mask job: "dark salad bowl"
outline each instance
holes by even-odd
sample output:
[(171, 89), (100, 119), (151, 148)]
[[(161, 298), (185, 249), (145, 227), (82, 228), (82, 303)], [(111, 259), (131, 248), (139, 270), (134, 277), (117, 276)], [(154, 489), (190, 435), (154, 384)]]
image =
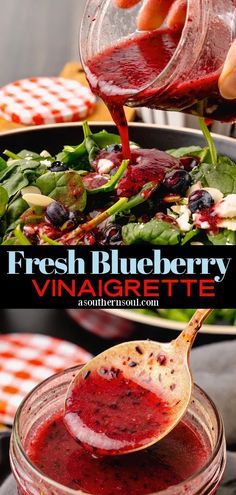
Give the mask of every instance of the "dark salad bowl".
[[(83, 139), (82, 125), (78, 123), (74, 124), (68, 124), (60, 124), (25, 128), (7, 132), (0, 134), (0, 154), (6, 149), (10, 149), (15, 152), (21, 149), (30, 149), (39, 153), (45, 148), (52, 154), (56, 154), (65, 144), (74, 145), (82, 141)], [(196, 130), (177, 128), (171, 128), (168, 126), (160, 126), (149, 124), (130, 123), (129, 126), (131, 140), (138, 143), (144, 148), (150, 148), (154, 147), (164, 151), (168, 149), (184, 147), (193, 145), (202, 147), (205, 146), (205, 141), (201, 132)], [(218, 152), (222, 155), (227, 155), (236, 162), (236, 139), (218, 135), (213, 135)], [(103, 129), (110, 133), (116, 133), (116, 126), (103, 122), (91, 124), (91, 132), (97, 132)]]
[[(65, 144), (72, 145), (79, 143), (83, 140), (82, 124), (77, 123), (73, 124), (60, 124), (25, 128), (17, 130), (5, 132), (0, 135), (0, 153), (5, 149), (10, 149), (15, 152), (21, 149), (31, 149), (37, 152), (47, 149), (52, 154), (56, 154)], [(130, 137), (132, 141), (140, 143), (143, 147), (150, 148), (155, 147), (161, 150), (176, 148), (194, 145), (204, 147), (205, 142), (201, 132), (195, 130), (180, 128), (171, 128), (168, 126), (160, 126), (149, 124), (129, 123)], [(226, 155), (236, 161), (236, 139), (218, 135), (213, 135), (218, 152), (223, 155)], [(110, 133), (116, 133), (116, 126), (103, 122), (91, 124), (91, 132), (97, 132), (103, 129)]]
[[(165, 126), (160, 126), (140, 124), (130, 124), (130, 139), (133, 143), (137, 143), (143, 148), (155, 148), (163, 151), (177, 149), (177, 154), (173, 153), (172, 157), (170, 157), (174, 164), (178, 163), (177, 160), (182, 160), (182, 158), (189, 158), (187, 152), (185, 150), (185, 155), (179, 155), (179, 148), (191, 147), (195, 147), (192, 151), (193, 154), (190, 157), (196, 157), (195, 161), (200, 160), (200, 165), (206, 165), (206, 169), (202, 173), (197, 172), (192, 180), (193, 184), (201, 179), (201, 173), (208, 174), (209, 166), (212, 170), (211, 162), (209, 158), (210, 148), (206, 148), (206, 142), (201, 132), (189, 129), (184, 129), (172, 128)], [(23, 150), (29, 150), (35, 153), (40, 153), (44, 150), (47, 150), (53, 157), (63, 150), (64, 145), (75, 146), (83, 142), (84, 138), (83, 128), (82, 124), (65, 124), (57, 125), (42, 126), (7, 132), (0, 136), (0, 156), (6, 159), (2, 153), (7, 149), (16, 154)], [(142, 218), (143, 212), (146, 216), (146, 202), (141, 213), (135, 214), (135, 220), (128, 220), (126, 225), (119, 228), (122, 230), (122, 241), (126, 244), (130, 244), (138, 242), (150, 242), (152, 244), (184, 244), (187, 242), (192, 242), (192, 236), (194, 241), (202, 240), (195, 236), (198, 226), (192, 234), (192, 230), (193, 222), (189, 228), (190, 232), (187, 233), (188, 229), (182, 228), (178, 222), (179, 220), (178, 215), (182, 216), (182, 210), (171, 212), (171, 218), (166, 219), (166, 214), (160, 213), (167, 210), (157, 210), (158, 215), (156, 215), (156, 210), (148, 217), (149, 219), (150, 229), (147, 224), (147, 220), (144, 220), (144, 225), (146, 233), (145, 236), (141, 231), (139, 221), (143, 222)], [(218, 156), (222, 155), (220, 164), (223, 168), (219, 171), (222, 178), (227, 175), (224, 172), (227, 167), (231, 167), (231, 172), (230, 180), (231, 182), (228, 186), (228, 183), (224, 185), (224, 196), (229, 195), (233, 192), (236, 193), (236, 168), (234, 163), (230, 162), (226, 156), (231, 160), (236, 161), (236, 144), (235, 140), (227, 137), (215, 135), (214, 138), (214, 142), (217, 150)], [(205, 231), (201, 232), (208, 242), (215, 244), (236, 244), (236, 235), (234, 229), (228, 230), (227, 231), (226, 235), (220, 233), (219, 240), (211, 239), (210, 235), (206, 237)], [(104, 123), (95, 123), (91, 125), (91, 130), (93, 134), (105, 130), (109, 133), (117, 134), (115, 126)], [(144, 196), (146, 201), (147, 194), (153, 194), (153, 191), (149, 184), (155, 184), (155, 182), (149, 182), (153, 179), (147, 179), (146, 184), (147, 188), (144, 187), (141, 191), (142, 199)], [(164, 222), (164, 227), (160, 227), (163, 229), (161, 233), (155, 233), (154, 237), (149, 241), (149, 239), (153, 233), (153, 220), (155, 224)], [(221, 178), (215, 186), (214, 184), (215, 180), (213, 176), (211, 187), (220, 189)], [(94, 193), (88, 193), (90, 191), (87, 188), (87, 208), (89, 205), (89, 196), (95, 197)], [(204, 148), (205, 151), (200, 159), (198, 154), (203, 152), (203, 150), (196, 150), (196, 147)], [(21, 245), (21, 239), (25, 240), (20, 231), (20, 237), (16, 243)], [(10, 226), (10, 231), (12, 233), (17, 223), (13, 217), (12, 225), (14, 226), (12, 231)], [(132, 216), (134, 209), (126, 207), (125, 213), (130, 211)], [(57, 201), (61, 201), (50, 193), (47, 194)], [(21, 190), (19, 190), (15, 197), (19, 199)], [(38, 185), (43, 195), (46, 194), (43, 189)], [(131, 199), (136, 198), (137, 191), (133, 194)], [(159, 191), (154, 188), (154, 190), (158, 198)], [(49, 236), (44, 235), (44, 239), (46, 243)], [(1, 178), (1, 162), (0, 160), (0, 180)], [(136, 164), (132, 166), (136, 173)], [(122, 180), (125, 177), (124, 172), (120, 179)], [(0, 186), (4, 187), (4, 183), (0, 181)], [(86, 215), (90, 214), (88, 208), (88, 214), (86, 209), (85, 211)], [(102, 239), (102, 243), (111, 244), (103, 240)], [(172, 221), (172, 216), (174, 216), (173, 225), (171, 225)], [(134, 233), (134, 226), (137, 225), (136, 231)], [(83, 168), (80, 164), (78, 168), (83, 170)], [(99, 194), (101, 195), (100, 188), (97, 187), (97, 191), (99, 189)], [(135, 152), (137, 157), (139, 152), (137, 150)], [(82, 179), (78, 179), (84, 181), (83, 172), (82, 175)], [(117, 183), (119, 189), (121, 181)], [(204, 188), (208, 184), (203, 182)], [(115, 196), (114, 202), (118, 201), (116, 196)], [(130, 229), (130, 222), (134, 222)], [(63, 239), (63, 236), (59, 236), (59, 240)], [(207, 152), (208, 158), (204, 158)], [(88, 222), (88, 216), (87, 216), (85, 222)], [(123, 235), (123, 229), (127, 230)], [(143, 168), (143, 162), (140, 167), (138, 168)], [(75, 168), (77, 175), (78, 173), (76, 167), (71, 168)], [(28, 159), (34, 160), (34, 158), (30, 157)], [(123, 214), (124, 210), (118, 212)], [(215, 202), (210, 197), (210, 201)], [(154, 199), (153, 204), (155, 204), (156, 199)], [(129, 205), (133, 202), (129, 200)], [(53, 239), (58, 239), (55, 235)], [(185, 229), (186, 231), (186, 241), (185, 238)], [(209, 200), (209, 193), (207, 192), (208, 197)], [(184, 231), (184, 235), (182, 235), (182, 231)], [(221, 242), (221, 238), (223, 238), (223, 242)], [(68, 243), (66, 242), (58, 242), (60, 243)], [(142, 192), (145, 188), (145, 193)], [(172, 195), (171, 198), (170, 204), (172, 201)], [(46, 188), (44, 180), (44, 187)], [(182, 197), (186, 195), (183, 193)], [(236, 204), (235, 206), (235, 213), (236, 211)], [(50, 242), (56, 244), (57, 242)], [(44, 174), (43, 177), (47, 177)], [(172, 191), (170, 188), (170, 194)], [(67, 207), (69, 205), (63, 205)], [(145, 158), (147, 163), (147, 158)], [(125, 170), (125, 175), (127, 171)]]

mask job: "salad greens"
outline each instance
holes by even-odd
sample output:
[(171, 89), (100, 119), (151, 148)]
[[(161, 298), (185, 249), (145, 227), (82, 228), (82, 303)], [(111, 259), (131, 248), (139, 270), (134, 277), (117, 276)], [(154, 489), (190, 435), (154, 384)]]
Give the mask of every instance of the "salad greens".
[(140, 223), (130, 223), (126, 225), (122, 228), (122, 236), (125, 244), (132, 244), (138, 242), (150, 243), (154, 245), (174, 245), (179, 244), (180, 239), (181, 235), (180, 229), (175, 226), (163, 221), (155, 219), (153, 219), (148, 222), (144, 224)]
[(43, 194), (63, 203), (66, 207), (71, 208), (78, 210), (83, 211), (86, 205), (87, 197), (86, 191), (83, 184), (80, 174), (76, 171), (72, 170), (74, 171), (69, 171), (65, 174), (64, 172), (47, 172), (42, 175), (35, 181), (35, 185), (40, 189)]
[(193, 170), (191, 174), (194, 181), (200, 181), (204, 187), (219, 188), (224, 195), (232, 194), (236, 194), (236, 168), (235, 163), (228, 158), (219, 156), (218, 158), (218, 162), (214, 165), (210, 163), (203, 163), (199, 166), (197, 170)]
[(218, 154), (211, 136), (204, 120), (200, 118), (200, 126), (206, 140), (206, 147), (190, 146), (169, 150), (165, 153), (158, 150), (145, 150), (131, 142), (131, 160), (123, 160), (120, 136), (103, 130), (93, 134), (87, 123), (83, 124), (84, 140), (75, 146), (66, 146), (55, 156), (44, 150), (39, 154), (29, 150), (23, 150), (16, 153), (10, 150), (5, 150), (0, 158), (0, 244), (109, 244), (127, 244), (146, 243), (154, 245), (182, 245), (192, 243), (217, 245), (236, 244), (236, 165), (229, 157)]

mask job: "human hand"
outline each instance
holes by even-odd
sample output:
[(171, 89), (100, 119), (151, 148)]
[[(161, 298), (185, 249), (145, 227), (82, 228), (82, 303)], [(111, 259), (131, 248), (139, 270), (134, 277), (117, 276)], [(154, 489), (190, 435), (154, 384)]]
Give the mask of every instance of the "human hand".
[(227, 55), (219, 80), (219, 89), (222, 96), (227, 99), (236, 99), (236, 39), (231, 46)]
[[(178, 29), (182, 29), (185, 21), (186, 13), (186, 0), (146, 0), (141, 8), (137, 18), (137, 25), (138, 29), (143, 30), (151, 30), (159, 28), (166, 19), (168, 27)], [(113, 0), (114, 5), (117, 7), (126, 9), (132, 7), (141, 1), (139, 0)]]
[[(182, 29), (185, 21), (187, 4), (186, 0), (146, 0), (141, 8), (137, 18), (137, 27), (141, 30), (151, 30), (159, 28), (163, 24), (164, 20), (169, 28)], [(227, 99), (232, 99), (236, 98), (236, 39), (231, 46), (227, 55), (219, 81), (219, 90), (222, 96)], [(115, 6), (124, 9), (132, 7), (140, 2), (140, 0), (113, 0)]]

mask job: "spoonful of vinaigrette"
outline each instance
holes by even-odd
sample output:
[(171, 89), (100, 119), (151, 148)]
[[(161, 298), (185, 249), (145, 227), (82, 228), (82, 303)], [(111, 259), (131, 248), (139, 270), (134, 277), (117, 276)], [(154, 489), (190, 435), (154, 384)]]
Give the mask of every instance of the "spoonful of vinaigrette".
[(88, 450), (95, 455), (118, 455), (143, 449), (152, 445), (168, 434), (177, 424), (185, 413), (191, 396), (192, 386), (192, 379), (189, 367), (189, 353), (196, 335), (202, 324), (211, 311), (210, 309), (199, 309), (194, 314), (187, 326), (177, 338), (169, 343), (161, 343), (153, 341), (140, 341), (126, 342), (113, 347), (100, 354), (83, 367), (75, 377), (68, 390), (65, 405), (64, 422), (71, 435)]

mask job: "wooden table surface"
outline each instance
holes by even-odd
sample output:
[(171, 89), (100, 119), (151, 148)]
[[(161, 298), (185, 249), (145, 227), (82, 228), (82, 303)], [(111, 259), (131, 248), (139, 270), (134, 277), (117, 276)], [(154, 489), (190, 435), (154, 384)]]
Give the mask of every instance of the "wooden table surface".
[[(60, 77), (63, 77), (67, 79), (72, 79), (77, 80), (83, 84), (88, 85), (82, 68), (80, 64), (75, 62), (67, 63), (60, 74)], [(89, 121), (113, 121), (108, 110), (105, 105), (101, 102), (97, 102), (95, 106), (94, 112), (86, 119)], [(6, 120), (0, 117), (0, 133), (6, 131), (21, 128), (24, 126)], [(130, 121), (134, 120), (135, 114), (135, 110), (126, 107), (125, 111), (126, 113), (127, 120)]]

